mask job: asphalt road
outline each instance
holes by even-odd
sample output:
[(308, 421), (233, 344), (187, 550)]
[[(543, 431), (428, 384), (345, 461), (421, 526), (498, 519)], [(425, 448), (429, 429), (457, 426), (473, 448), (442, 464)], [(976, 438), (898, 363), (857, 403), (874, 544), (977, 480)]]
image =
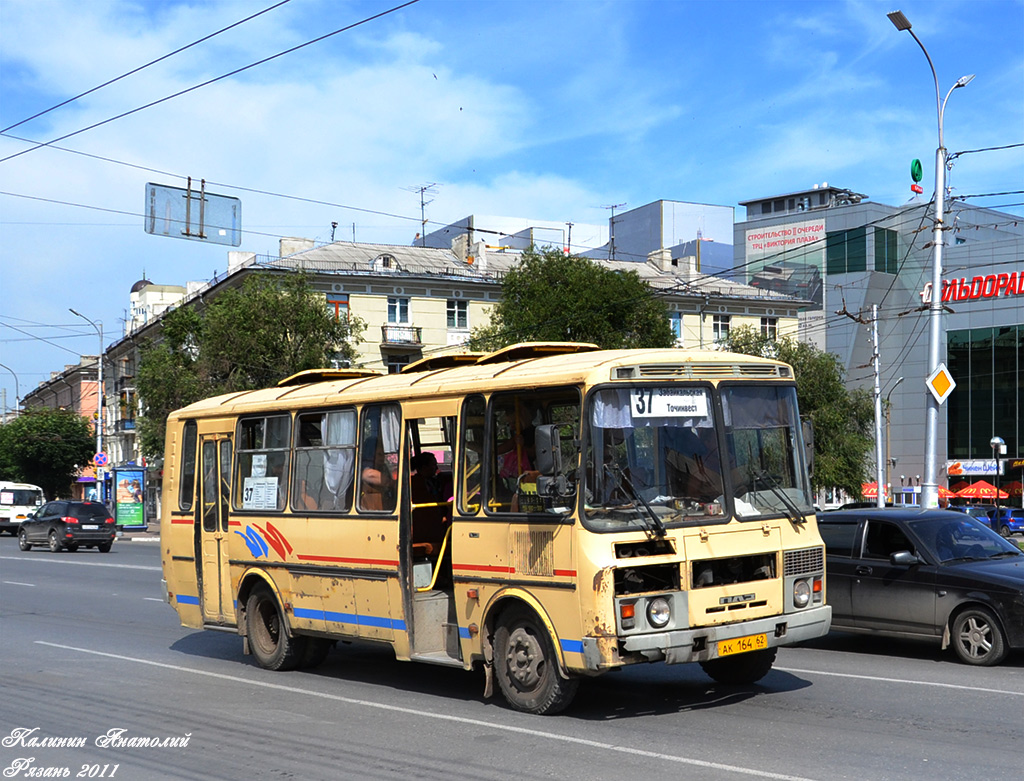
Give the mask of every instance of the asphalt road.
[(340, 645), (316, 672), (271, 673), (256, 667), (233, 635), (180, 628), (174, 611), (161, 600), (158, 544), (118, 541), (111, 553), (19, 551), (13, 538), (3, 537), (0, 542), (0, 766), (6, 778), (27, 778), (30, 770), (68, 771), (68, 776), (140, 781), (163, 779), (616, 779), (1020, 779), (1024, 730), (1024, 654), (994, 669), (970, 669), (932, 646), (841, 635), (781, 652), (775, 669), (756, 687), (730, 687), (714, 683), (696, 666), (644, 665), (585, 682), (571, 710), (552, 718), (511, 712), (500, 698), (482, 700), (483, 676), (454, 669), (396, 662), (388, 648), (364, 644)]

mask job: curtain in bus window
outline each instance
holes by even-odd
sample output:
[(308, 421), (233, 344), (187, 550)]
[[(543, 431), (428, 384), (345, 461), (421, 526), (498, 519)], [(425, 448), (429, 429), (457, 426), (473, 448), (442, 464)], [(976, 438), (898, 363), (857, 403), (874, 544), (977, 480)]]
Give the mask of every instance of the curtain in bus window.
[(396, 484), (398, 464), (398, 447), (400, 435), (400, 417), (397, 405), (380, 406), (372, 405), (365, 408), (360, 449), (360, 494), (359, 509), (370, 511), (393, 511), (396, 505)]
[(323, 454), (323, 465), (326, 488), (330, 496), (331, 506), (320, 509), (349, 509), (349, 491), (354, 480), (356, 421), (354, 411), (326, 414), (327, 442), (328, 447)]

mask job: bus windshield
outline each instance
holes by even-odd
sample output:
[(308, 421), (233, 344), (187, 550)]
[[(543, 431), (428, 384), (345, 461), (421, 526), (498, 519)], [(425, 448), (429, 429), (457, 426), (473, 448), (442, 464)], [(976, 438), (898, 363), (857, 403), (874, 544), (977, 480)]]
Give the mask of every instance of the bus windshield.
[(730, 494), (737, 518), (744, 519), (760, 516), (802, 516), (813, 511), (803, 463), (795, 391), (792, 387), (736, 385), (721, 388), (722, 416), (716, 413), (715, 392), (709, 385), (640, 386), (599, 390), (590, 397), (587, 418), (587, 447), (585, 475), (585, 522), (596, 530), (621, 530), (624, 525), (649, 528), (674, 524), (724, 522), (730, 517)]

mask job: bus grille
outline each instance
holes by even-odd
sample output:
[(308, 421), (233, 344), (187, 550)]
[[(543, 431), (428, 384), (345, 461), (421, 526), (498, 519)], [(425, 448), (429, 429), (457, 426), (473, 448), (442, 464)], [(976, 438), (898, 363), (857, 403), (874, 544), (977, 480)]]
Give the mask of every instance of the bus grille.
[(787, 576), (811, 573), (823, 570), (824, 566), (823, 548), (819, 547), (805, 549), (784, 551), (784, 575)]
[(531, 575), (550, 576), (554, 574), (553, 540), (554, 534), (549, 531), (529, 531), (517, 530), (513, 532), (512, 541), (513, 564), (517, 574)]
[(645, 377), (723, 378), (740, 377), (791, 377), (788, 367), (770, 364), (688, 363), (678, 364), (655, 364), (638, 366), (638, 376)]

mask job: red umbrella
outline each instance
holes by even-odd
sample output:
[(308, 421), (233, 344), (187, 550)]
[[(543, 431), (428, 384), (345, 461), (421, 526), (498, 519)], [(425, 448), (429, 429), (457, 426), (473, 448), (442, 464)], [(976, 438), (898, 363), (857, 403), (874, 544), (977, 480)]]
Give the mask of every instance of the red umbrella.
[(1006, 491), (1009, 496), (1014, 497), (1024, 495), (1024, 484), (1015, 480), (1001, 487)]
[(939, 498), (952, 498), (956, 496), (956, 493), (944, 487), (938, 486), (938, 492)]
[(877, 482), (874, 482), (862, 484), (862, 495), (866, 498), (878, 498)]
[(950, 490), (955, 493), (966, 488), (971, 485), (967, 482), (962, 480), (952, 485)]
[[(996, 488), (991, 484), (983, 480), (974, 483), (956, 493), (959, 498), (979, 499), (991, 499), (996, 498)], [(998, 490), (998, 498), (1009, 498), (1009, 496), (1004, 490)]]

